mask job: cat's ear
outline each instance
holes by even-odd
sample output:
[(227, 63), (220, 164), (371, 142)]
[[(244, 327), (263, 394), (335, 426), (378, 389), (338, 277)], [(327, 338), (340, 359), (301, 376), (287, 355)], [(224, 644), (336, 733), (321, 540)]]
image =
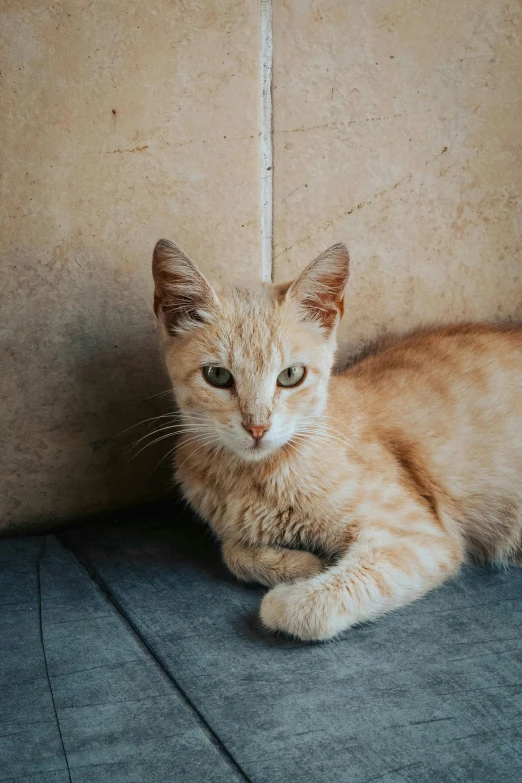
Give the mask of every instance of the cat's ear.
[(345, 244), (336, 244), (328, 249), (307, 266), (301, 274), (291, 285), (286, 295), (298, 302), (303, 320), (317, 324), (329, 335), (333, 330), (342, 316), (344, 308), (344, 292), (349, 273), (349, 255)]
[(178, 336), (187, 333), (195, 328), (211, 321), (219, 304), (216, 294), (210, 285), (193, 263), (178, 246), (168, 240), (162, 239), (156, 243), (153, 254), (152, 269), (155, 286), (154, 309), (159, 320), (163, 323), (168, 334)]

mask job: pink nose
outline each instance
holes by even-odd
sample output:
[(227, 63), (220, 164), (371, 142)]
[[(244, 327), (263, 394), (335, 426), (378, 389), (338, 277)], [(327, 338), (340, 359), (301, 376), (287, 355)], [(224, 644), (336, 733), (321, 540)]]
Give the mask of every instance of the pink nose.
[(248, 431), (255, 440), (260, 440), (264, 436), (265, 432), (269, 430), (270, 426), (269, 424), (257, 425), (243, 424), (243, 427)]

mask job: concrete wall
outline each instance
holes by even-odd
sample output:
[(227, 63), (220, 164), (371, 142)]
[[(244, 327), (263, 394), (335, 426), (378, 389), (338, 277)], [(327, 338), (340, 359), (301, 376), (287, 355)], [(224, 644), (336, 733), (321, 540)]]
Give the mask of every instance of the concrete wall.
[(152, 304), (151, 256), (157, 238), (172, 237), (198, 259), (209, 276), (258, 274), (258, 58), (259, 16), (257, 2), (230, 0), (195, 2), (96, 0), (64, 0), (57, 2), (3, 0), (0, 17), (3, 56), (1, 117), (3, 170), (1, 244), (2, 347), (0, 389), (3, 429), (0, 526), (41, 523), (146, 500), (166, 489), (168, 466), (152, 472), (164, 451), (153, 447), (131, 462), (126, 447), (138, 434), (118, 432), (165, 409), (166, 398), (145, 399), (168, 387), (159, 356)]
[(277, 0), (274, 34), (274, 144), (275, 207), (274, 250), (276, 281), (292, 277), (305, 262), (334, 242), (344, 240), (350, 248), (352, 266), (342, 333), (345, 356), (370, 337), (436, 320), (522, 317), (522, 98), (522, 5), (519, 0), (475, 0), (470, 4), (447, 0), (367, 0), (360, 2)]
[[(147, 398), (168, 388), (156, 346), (156, 326), (151, 307), (150, 253), (157, 238), (167, 236), (181, 244), (211, 278), (260, 279), (259, 1), (66, 0), (50, 5), (39, 0), (4, 0), (0, 15), (2, 42), (1, 122), (2, 126), (1, 330), (2, 505), (0, 527), (33, 526), (158, 497), (167, 485), (168, 467), (152, 471), (164, 453), (159, 445), (130, 460), (126, 448), (135, 435), (120, 431), (167, 408), (167, 397)], [(274, 280), (287, 279), (331, 243), (344, 240), (351, 249), (352, 273), (343, 332), (345, 356), (371, 336), (435, 319), (520, 317), (522, 311), (521, 216), (522, 37), (520, 1), (482, 0), (467, 5), (449, 0), (344, 1), (274, 0)]]

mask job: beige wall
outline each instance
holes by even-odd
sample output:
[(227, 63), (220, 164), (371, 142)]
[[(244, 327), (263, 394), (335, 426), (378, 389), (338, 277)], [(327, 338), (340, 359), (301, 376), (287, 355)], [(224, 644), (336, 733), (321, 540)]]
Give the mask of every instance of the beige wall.
[(520, 0), (474, 0), (473, 4), (444, 0), (349, 0), (275, 1), (274, 50), (274, 155), (275, 203), (274, 249), (276, 281), (292, 277), (302, 265), (334, 242), (345, 241), (351, 250), (352, 266), (342, 333), (344, 357), (370, 337), (436, 320), (522, 317), (522, 134), (522, 5)]
[(3, 0), (0, 18), (2, 41), (2, 202), (1, 249), (2, 345), (0, 389), (3, 430), (0, 526), (56, 520), (156, 497), (167, 485), (168, 466), (149, 475), (164, 452), (157, 446), (131, 462), (125, 449), (134, 434), (116, 435), (128, 426), (165, 409), (166, 398), (153, 402), (144, 398), (168, 388), (157, 349), (150, 266), (153, 245), (160, 236), (172, 237), (194, 255), (210, 275), (225, 275), (232, 262), (240, 275), (256, 276), (258, 264), (258, 151), (257, 147), (258, 3), (221, 0), (202, 2), (71, 0), (50, 4), (41, 0)]
[[(0, 16), (2, 43), (2, 287), (2, 320), (0, 398), (3, 434), (0, 527), (55, 521), (158, 497), (167, 485), (168, 467), (151, 472), (164, 453), (160, 445), (130, 462), (126, 447), (134, 435), (120, 431), (167, 408), (166, 398), (145, 399), (168, 388), (156, 347), (156, 326), (151, 307), (150, 254), (156, 239), (164, 235), (179, 242), (211, 277), (259, 279), (259, 1), (123, 2), (116, 0), (66, 0), (50, 5), (39, 0), (3, 0)], [(345, 356), (370, 336), (434, 319), (520, 317), (522, 311), (521, 216), (522, 39), (520, 2), (431, 0), (380, 1), (274, 0), (274, 279), (288, 278), (331, 243), (344, 240), (351, 248), (352, 274), (343, 329)]]

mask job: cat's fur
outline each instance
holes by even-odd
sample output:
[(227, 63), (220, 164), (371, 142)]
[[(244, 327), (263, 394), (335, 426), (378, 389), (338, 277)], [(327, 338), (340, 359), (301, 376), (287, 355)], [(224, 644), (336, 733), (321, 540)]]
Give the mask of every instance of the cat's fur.
[[(522, 540), (522, 328), (512, 326), (464, 325), (419, 332), (385, 347), (338, 375), (332, 375), (338, 323), (343, 311), (343, 294), (348, 275), (348, 253), (342, 244), (329, 248), (290, 285), (212, 288), (178, 247), (161, 239), (154, 250), (155, 310), (164, 328), (166, 361), (181, 414), (180, 437), (176, 458), (177, 475), (187, 499), (218, 535), (226, 564), (239, 578), (271, 586), (260, 607), (265, 626), (305, 639), (328, 639), (354, 624), (374, 618), (415, 599), (456, 573), (467, 555), (507, 563), (519, 556)], [(202, 374), (203, 365), (219, 365), (233, 372), (235, 387), (218, 390), (207, 383)], [(276, 386), (277, 374), (294, 363), (307, 367), (305, 381), (294, 389)], [(245, 426), (271, 425), (261, 441), (255, 441)]]

